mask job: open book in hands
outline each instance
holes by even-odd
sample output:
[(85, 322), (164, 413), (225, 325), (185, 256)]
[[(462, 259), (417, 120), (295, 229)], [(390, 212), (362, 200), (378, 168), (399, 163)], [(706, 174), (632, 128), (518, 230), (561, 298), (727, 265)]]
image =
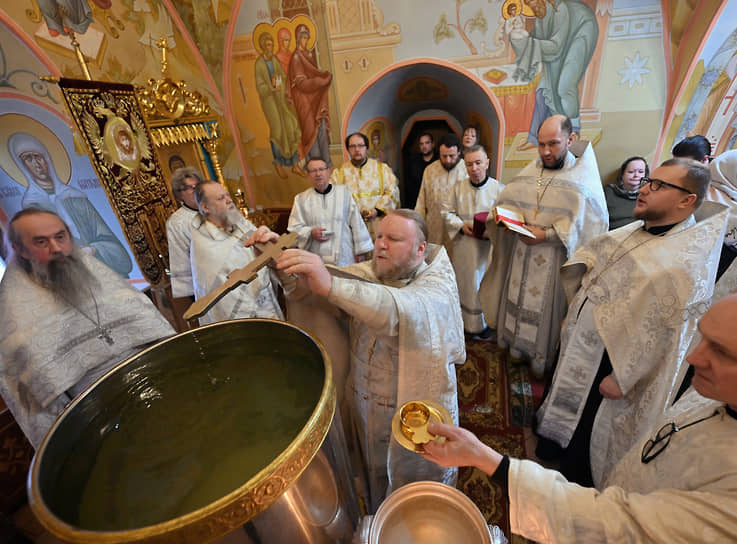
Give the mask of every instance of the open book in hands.
[(499, 206), (495, 206), (492, 210), (495, 222), (504, 224), (503, 225), (507, 228), (512, 231), (534, 239), (536, 238), (534, 234), (524, 227), (525, 223), (523, 215), (513, 210)]

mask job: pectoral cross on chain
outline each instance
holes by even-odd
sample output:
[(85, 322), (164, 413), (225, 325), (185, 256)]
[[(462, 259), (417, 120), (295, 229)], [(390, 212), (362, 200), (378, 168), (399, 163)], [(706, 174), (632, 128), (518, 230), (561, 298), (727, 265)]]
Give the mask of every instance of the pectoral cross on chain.
[(98, 326), (97, 328), (98, 336), (97, 334), (98, 339), (106, 341), (108, 345), (113, 345), (114, 341), (110, 333), (110, 329), (106, 327)]

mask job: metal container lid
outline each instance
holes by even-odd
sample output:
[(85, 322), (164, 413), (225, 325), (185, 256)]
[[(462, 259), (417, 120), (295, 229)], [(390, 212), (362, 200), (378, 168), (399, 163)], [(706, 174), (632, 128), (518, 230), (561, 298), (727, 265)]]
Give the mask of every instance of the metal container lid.
[(462, 542), (466, 544), (492, 544), (489, 529), (481, 513), (474, 503), (460, 491), (442, 483), (430, 481), (421, 481), (406, 485), (393, 492), (380, 506), (371, 522), (368, 544), (446, 544), (450, 542)]

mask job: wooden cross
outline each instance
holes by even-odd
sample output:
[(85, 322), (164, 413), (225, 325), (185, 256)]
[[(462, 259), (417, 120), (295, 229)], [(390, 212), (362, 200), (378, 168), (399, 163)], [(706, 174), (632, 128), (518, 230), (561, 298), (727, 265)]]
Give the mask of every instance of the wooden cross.
[(257, 272), (272, 259), (277, 259), (283, 250), (294, 246), (297, 241), (297, 233), (282, 234), (275, 242), (259, 246), (263, 252), (247, 265), (230, 273), (227, 280), (219, 287), (193, 303), (183, 315), (184, 319), (189, 320), (202, 316), (223, 297), (229, 292), (242, 284), (248, 283), (256, 278)]

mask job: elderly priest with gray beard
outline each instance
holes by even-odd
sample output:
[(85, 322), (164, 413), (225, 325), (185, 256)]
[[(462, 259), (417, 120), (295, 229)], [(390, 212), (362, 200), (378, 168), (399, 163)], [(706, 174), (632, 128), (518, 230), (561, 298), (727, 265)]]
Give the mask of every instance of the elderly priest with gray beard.
[[(195, 189), (195, 199), (200, 211), (200, 220), (192, 231), (192, 243), (190, 249), (195, 298), (200, 299), (221, 286), (232, 271), (244, 267), (257, 257), (251, 239), (272, 232), (266, 227), (256, 227), (241, 214), (234, 204), (226, 188), (214, 181), (206, 181), (197, 185)], [(269, 318), (283, 320), (283, 314), (279, 305), (275, 288), (278, 278), (271, 278), (272, 273), (266, 266), (259, 270), (255, 279), (232, 290), (219, 300), (200, 320), (201, 324), (241, 318)]]
[(28, 207), (11, 218), (7, 239), (15, 252), (0, 285), (0, 393), (33, 447), (37, 449), (49, 428), (70, 401), (115, 365), (152, 343), (173, 334), (174, 330), (146, 297), (100, 261), (84, 253), (74, 243), (68, 226), (53, 212)]

